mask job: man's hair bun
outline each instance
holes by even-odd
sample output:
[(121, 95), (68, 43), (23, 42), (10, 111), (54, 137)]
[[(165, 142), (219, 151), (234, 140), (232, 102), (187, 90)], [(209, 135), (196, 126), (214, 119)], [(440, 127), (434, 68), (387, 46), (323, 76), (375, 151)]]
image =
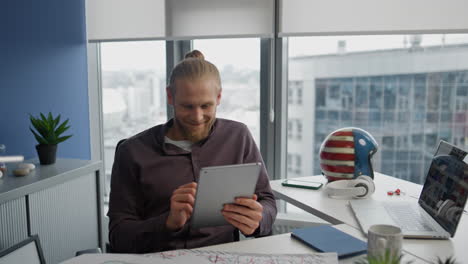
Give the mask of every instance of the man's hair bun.
[(203, 53), (198, 50), (193, 50), (187, 53), (182, 61), (177, 64), (172, 70), (170, 76), (168, 86), (174, 96), (176, 93), (176, 80), (189, 80), (191, 81), (199, 79), (204, 78), (208, 76), (216, 81), (218, 91), (221, 91), (221, 81), (219, 72), (216, 66), (210, 62), (205, 59)]
[(205, 59), (203, 53), (201, 51), (197, 50), (191, 50), (193, 51), (189, 52), (185, 55), (185, 59), (190, 58), (199, 59), (204, 60)]

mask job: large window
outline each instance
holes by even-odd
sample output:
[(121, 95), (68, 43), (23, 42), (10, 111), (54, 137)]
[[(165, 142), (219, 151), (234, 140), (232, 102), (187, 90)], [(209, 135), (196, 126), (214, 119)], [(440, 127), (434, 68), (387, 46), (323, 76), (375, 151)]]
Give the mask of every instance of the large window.
[[(319, 149), (325, 137), (335, 129), (351, 126), (359, 127), (368, 131), (375, 137), (379, 145), (379, 149), (372, 162), (375, 171), (418, 183), (423, 182), (438, 141), (442, 139), (455, 144), (464, 149), (468, 148), (468, 34), (448, 34), (446, 35), (422, 35), (299, 37), (289, 39), (288, 114), (289, 127), (288, 140), (288, 163), (288, 177), (295, 177), (320, 174), (320, 167), (318, 155)], [(301, 124), (302, 137), (296, 136), (294, 123)], [(292, 155), (300, 155), (303, 162), (296, 162)], [(296, 99), (299, 93), (299, 87), (302, 100)]]
[(103, 113), (104, 153), (106, 181), (108, 187), (112, 167), (114, 159), (115, 147), (119, 140), (127, 138), (158, 124), (164, 123), (167, 119), (166, 109), (166, 63), (165, 41), (139, 41), (137, 42), (117, 42), (101, 44), (101, 65)]
[(260, 39), (247, 39), (217, 39), (195, 40), (193, 42), (194, 49), (198, 49), (205, 55), (205, 59), (211, 62), (217, 66), (220, 72), (222, 84), (222, 97), (221, 102), (217, 110), (217, 117), (235, 120), (242, 122), (247, 125), (256, 142), (258, 147), (260, 144)]

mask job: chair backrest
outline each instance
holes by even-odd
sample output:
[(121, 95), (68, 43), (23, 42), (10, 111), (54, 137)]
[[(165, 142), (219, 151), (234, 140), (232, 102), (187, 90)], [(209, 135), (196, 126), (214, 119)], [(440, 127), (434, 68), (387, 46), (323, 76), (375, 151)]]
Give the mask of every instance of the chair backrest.
[(44, 264), (46, 263), (44, 258), (42, 249), (40, 243), (39, 238), (36, 234), (27, 239), (4, 250), (0, 252), (0, 263), (5, 264), (27, 263), (30, 264)]
[(240, 235), (239, 231), (240, 233), (239, 229), (235, 228), (233, 232), (233, 235), (234, 241), (240, 241)]

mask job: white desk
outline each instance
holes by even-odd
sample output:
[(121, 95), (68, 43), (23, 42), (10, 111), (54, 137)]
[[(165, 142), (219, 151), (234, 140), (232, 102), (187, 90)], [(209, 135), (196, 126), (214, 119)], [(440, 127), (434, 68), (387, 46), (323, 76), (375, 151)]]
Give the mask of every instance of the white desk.
[[(311, 190), (289, 187), (285, 187), (281, 185), (282, 180), (276, 180), (270, 182), (276, 197), (284, 200), (320, 218), (333, 224), (339, 224), (344, 223), (356, 229), (360, 228), (348, 204), (349, 199), (331, 199), (325, 194), (323, 187), (319, 190)], [(436, 260), (437, 256), (444, 258), (450, 256), (454, 256), (459, 262), (468, 259), (468, 250), (466, 250), (468, 243), (468, 215), (464, 212), (459, 225), (455, 237), (449, 240), (438, 240), (404, 239), (403, 248), (406, 252), (425, 260), (432, 262)], [(393, 200), (411, 200), (416, 201), (422, 189), (421, 185), (416, 184), (406, 181), (381, 174), (376, 172), (374, 179), (376, 187), (376, 192), (368, 199), (373, 199), (378, 201)], [(322, 176), (311, 176), (307, 177), (302, 177), (298, 179), (326, 182), (326, 179)], [(398, 188), (406, 194), (398, 196), (388, 196), (387, 191), (391, 190), (393, 191)]]
[[(249, 253), (272, 254), (304, 254), (316, 252), (302, 243), (291, 237), (290, 233), (284, 234), (248, 240), (217, 245), (208, 247), (200, 248), (201, 249), (234, 252)], [(343, 224), (333, 226), (338, 229), (362, 240), (366, 240), (359, 230)], [(413, 261), (412, 263), (425, 263), (427, 262), (413, 255), (405, 253), (402, 260), (402, 263)], [(339, 261), (339, 263), (354, 263), (358, 260), (363, 259), (365, 255), (361, 255), (350, 258), (347, 258)]]
[[(318, 190), (312, 190), (290, 187), (281, 186), (282, 179), (269, 182), (277, 198), (283, 199), (287, 202), (308, 212), (332, 224), (338, 224), (345, 223), (354, 227), (358, 228), (359, 226), (354, 217), (348, 203), (349, 199), (330, 199), (324, 192), (324, 187)], [(384, 200), (396, 200), (417, 199), (422, 189), (421, 185), (416, 184), (398, 179), (378, 173), (375, 176), (376, 192), (369, 198), (381, 201)], [(326, 183), (326, 178), (322, 176), (309, 176), (296, 179), (315, 181)], [(387, 191), (396, 189), (400, 188), (404, 195), (396, 196), (388, 196)]]
[[(205, 250), (222, 251), (242, 253), (275, 254), (310, 254), (316, 252), (295, 239), (291, 238), (290, 233), (241, 241), (200, 248), (198, 249)], [(99, 256), (83, 255), (68, 260), (62, 263), (65, 264), (93, 264), (102, 263), (109, 260), (109, 257), (104, 256), (107, 254), (100, 254)], [(347, 225), (343, 224), (334, 227), (363, 240), (366, 240), (359, 231)], [(419, 263), (426, 263), (426, 262), (410, 254), (405, 254), (403, 258), (403, 262), (412, 261), (416, 264)], [(364, 254), (350, 258), (348, 258), (339, 261), (339, 263), (350, 264), (364, 258)], [(126, 255), (118, 256), (111, 254), (114, 261), (123, 260), (132, 260), (130, 255)]]

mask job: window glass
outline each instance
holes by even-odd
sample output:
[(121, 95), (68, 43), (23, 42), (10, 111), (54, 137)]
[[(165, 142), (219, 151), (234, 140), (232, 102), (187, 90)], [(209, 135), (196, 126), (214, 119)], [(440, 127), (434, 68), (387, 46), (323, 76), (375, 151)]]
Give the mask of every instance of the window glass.
[(373, 158), (373, 167), (375, 171), (418, 183), (423, 183), (431, 159), (440, 139), (453, 143), (463, 149), (468, 149), (468, 34), (432, 34), (425, 35), (295, 37), (289, 38), (288, 85), (288, 94), (293, 97), (297, 96), (299, 82), (301, 88), (300, 95), (302, 104), (297, 104), (298, 100), (288, 100), (288, 121), (300, 124), (301, 136), (295, 136), (295, 132), (288, 135), (288, 155), (298, 155), (302, 158), (289, 158), (287, 178), (321, 174), (318, 152), (325, 137), (336, 129), (350, 126), (359, 127), (371, 133), (379, 143), (379, 149)]
[(139, 41), (137, 42), (114, 42), (101, 44), (101, 70), (103, 114), (104, 154), (107, 189), (109, 191), (110, 176), (114, 159), (115, 147), (119, 140), (127, 138), (158, 124), (165, 123), (167, 119), (166, 108), (166, 54), (164, 41)]
[(256, 142), (257, 146), (260, 146), (260, 60), (260, 39), (256, 38), (244, 38), (240, 39), (213, 39), (193, 40), (193, 48), (199, 50), (204, 54), (205, 59), (215, 64), (220, 72), (222, 85), (222, 95), (221, 102), (217, 110), (217, 117), (239, 121), (247, 125)]

